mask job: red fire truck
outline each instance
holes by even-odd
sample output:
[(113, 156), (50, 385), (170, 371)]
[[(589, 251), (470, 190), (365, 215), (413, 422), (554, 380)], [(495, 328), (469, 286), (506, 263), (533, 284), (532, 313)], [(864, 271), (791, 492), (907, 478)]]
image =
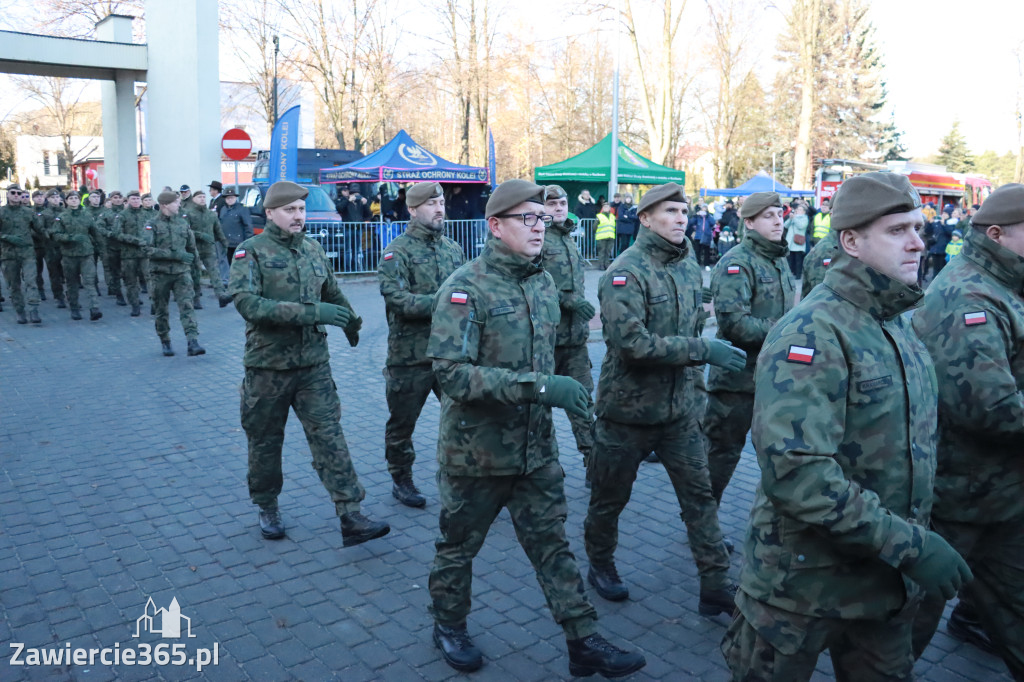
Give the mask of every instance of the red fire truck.
[(982, 177), (948, 172), (941, 166), (903, 162), (891, 162), (887, 165), (842, 159), (821, 159), (815, 175), (815, 205), (820, 206), (822, 200), (831, 199), (838, 187), (844, 179), (856, 174), (872, 171), (888, 171), (900, 173), (908, 177), (921, 196), (922, 202), (933, 202), (938, 210), (948, 204), (964, 207), (982, 203), (992, 190), (991, 182)]

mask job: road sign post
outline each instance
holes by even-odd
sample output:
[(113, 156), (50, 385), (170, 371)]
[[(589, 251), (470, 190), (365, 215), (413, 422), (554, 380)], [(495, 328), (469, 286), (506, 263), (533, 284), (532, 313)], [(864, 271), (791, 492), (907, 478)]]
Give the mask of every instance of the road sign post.
[(222, 152), (229, 159), (234, 160), (235, 187), (236, 195), (239, 191), (238, 184), (238, 162), (247, 158), (250, 154), (252, 150), (252, 142), (251, 138), (245, 130), (238, 128), (234, 128), (229, 130), (223, 135), (221, 144)]

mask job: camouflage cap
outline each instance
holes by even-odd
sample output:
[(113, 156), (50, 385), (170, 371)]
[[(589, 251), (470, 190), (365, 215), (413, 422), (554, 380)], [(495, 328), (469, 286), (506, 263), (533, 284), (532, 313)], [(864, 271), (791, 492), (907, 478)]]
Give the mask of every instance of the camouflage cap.
[(831, 203), (831, 229), (838, 231), (867, 226), (880, 217), (893, 214), (909, 212), (921, 208), (922, 204), (918, 193), (907, 177), (897, 173), (887, 172), (870, 172), (851, 177), (841, 184)]
[(408, 208), (414, 208), (433, 198), (439, 197), (443, 197), (443, 189), (439, 182), (423, 182), (415, 184), (406, 191), (406, 204)]
[(762, 211), (767, 208), (772, 207), (782, 208), (781, 196), (775, 192), (757, 192), (747, 197), (740, 208), (739, 213), (740, 218), (746, 219), (748, 218), (753, 219)]
[(174, 192), (165, 192), (160, 193), (157, 198), (158, 203), (161, 205), (166, 205), (170, 204), (179, 199), (179, 195)]
[(1009, 183), (1001, 186), (992, 193), (983, 203), (973, 216), (971, 221), (972, 225), (986, 227), (993, 225), (1005, 226), (1018, 224), (1024, 222), (1024, 184), (1014, 183)]
[(675, 183), (669, 183), (653, 188), (644, 194), (637, 206), (637, 214), (651, 210), (655, 205), (664, 201), (673, 201), (687, 203), (688, 201), (683, 187)]
[(139, 191), (137, 190), (131, 190), (126, 194), (126, 198), (130, 198), (134, 196), (142, 197)]
[(545, 187), (544, 190), (544, 199), (545, 201), (567, 197), (567, 193), (562, 186), (553, 184)]
[(293, 182), (287, 181), (280, 181), (273, 184), (269, 189), (266, 194), (264, 202), (264, 208), (269, 209), (277, 208), (291, 203), (298, 200), (304, 200), (308, 195), (308, 190)]
[(491, 195), (487, 202), (485, 209), (485, 217), (489, 218), (501, 214), (522, 203), (528, 201), (543, 204), (544, 188), (527, 180), (517, 179), (510, 179), (500, 184)]

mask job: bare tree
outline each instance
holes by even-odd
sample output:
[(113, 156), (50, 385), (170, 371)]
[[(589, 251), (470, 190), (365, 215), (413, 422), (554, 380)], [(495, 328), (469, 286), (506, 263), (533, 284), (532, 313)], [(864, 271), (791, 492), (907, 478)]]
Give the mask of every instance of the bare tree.
[(1024, 107), (1024, 40), (1015, 47), (1014, 54), (1017, 64), (1017, 81), (1016, 96), (1015, 117), (1017, 128), (1017, 145), (1015, 167), (1013, 181), (1017, 183), (1024, 183), (1024, 123), (1022, 119)]
[(137, 38), (144, 37), (143, 8), (144, 0), (43, 0), (35, 5), (37, 10), (35, 14), (39, 19), (39, 26), (47, 32), (68, 37), (85, 38), (93, 37), (96, 23), (113, 13), (135, 17), (133, 28)]
[(17, 85), (32, 100), (40, 104), (54, 123), (56, 134), (61, 138), (64, 156), (68, 171), (67, 179), (69, 183), (71, 168), (78, 150), (73, 149), (71, 138), (77, 131), (82, 107), (79, 102), (85, 86), (85, 82), (59, 77), (13, 78)]
[(795, 143), (793, 189), (807, 189), (810, 185), (812, 135), (816, 102), (815, 73), (824, 50), (825, 42), (822, 25), (823, 15), (822, 0), (794, 0), (787, 22), (790, 35), (796, 39), (799, 59), (799, 78), (801, 93), (798, 126)]

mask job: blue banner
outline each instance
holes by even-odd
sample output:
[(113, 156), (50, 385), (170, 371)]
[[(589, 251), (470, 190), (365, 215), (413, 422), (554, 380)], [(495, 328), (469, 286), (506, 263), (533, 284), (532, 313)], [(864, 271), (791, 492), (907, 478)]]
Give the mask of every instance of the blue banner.
[(300, 111), (300, 106), (294, 106), (285, 112), (279, 119), (273, 130), (272, 136), (269, 169), (269, 180), (270, 184), (283, 180), (297, 181), (297, 156), (300, 131), (299, 123)]
[(493, 135), (489, 127), (488, 129), (489, 143), (488, 155), (489, 157), (489, 171), (491, 188), (493, 189), (497, 186), (496, 177), (495, 145)]

